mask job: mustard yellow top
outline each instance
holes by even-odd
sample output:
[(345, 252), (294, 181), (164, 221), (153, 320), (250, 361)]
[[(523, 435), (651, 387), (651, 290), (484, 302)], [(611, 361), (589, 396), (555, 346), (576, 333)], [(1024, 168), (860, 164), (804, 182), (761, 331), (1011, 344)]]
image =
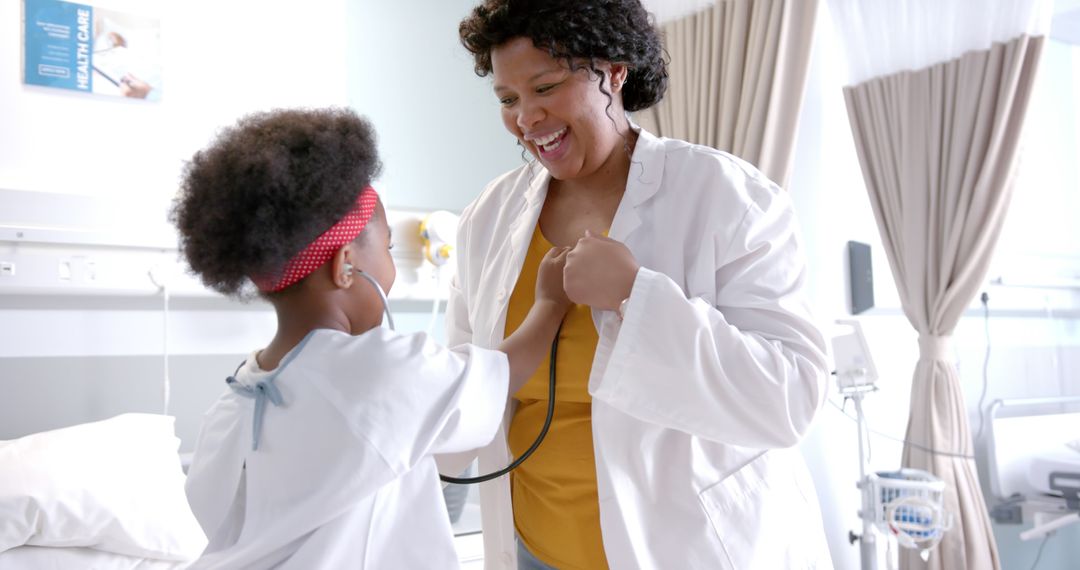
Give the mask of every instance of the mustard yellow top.
[[(532, 456), (510, 474), (516, 532), (529, 550), (544, 563), (562, 569), (590, 569), (607, 568), (601, 537), (591, 421), (591, 400), (587, 385), (598, 337), (588, 306), (573, 305), (564, 322), (560, 335), (556, 366), (556, 391), (553, 421), (543, 442)], [(508, 436), (510, 450), (516, 458), (531, 445), (542, 428), (547, 412), (549, 388), (549, 359), (545, 358), (538, 370), (514, 396), (519, 403), (512, 419)], [(521, 324), (533, 303), (539, 263), (552, 245), (544, 237), (537, 225), (523, 266), (509, 303), (505, 331), (507, 337)]]

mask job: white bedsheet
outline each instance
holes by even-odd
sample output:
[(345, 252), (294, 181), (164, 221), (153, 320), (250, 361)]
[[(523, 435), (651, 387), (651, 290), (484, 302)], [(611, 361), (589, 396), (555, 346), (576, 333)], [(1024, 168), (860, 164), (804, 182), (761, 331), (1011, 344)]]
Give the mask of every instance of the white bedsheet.
[(0, 569), (8, 570), (180, 570), (187, 567), (189, 563), (164, 561), (133, 557), (86, 548), (73, 547), (69, 548), (23, 546), (0, 552)]

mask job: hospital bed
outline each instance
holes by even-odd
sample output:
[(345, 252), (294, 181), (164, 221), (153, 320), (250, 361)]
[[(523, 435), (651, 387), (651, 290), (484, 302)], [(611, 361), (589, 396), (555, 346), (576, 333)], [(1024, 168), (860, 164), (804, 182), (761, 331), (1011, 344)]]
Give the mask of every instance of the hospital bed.
[(1080, 522), (1080, 412), (1066, 410), (1080, 405), (1080, 397), (996, 400), (989, 409), (990, 431), (989, 459), (991, 491), (998, 502), (991, 508), (991, 515), (999, 523), (1031, 523), (1032, 527), (1020, 533), (1023, 540), (1039, 538), (1059, 528)]

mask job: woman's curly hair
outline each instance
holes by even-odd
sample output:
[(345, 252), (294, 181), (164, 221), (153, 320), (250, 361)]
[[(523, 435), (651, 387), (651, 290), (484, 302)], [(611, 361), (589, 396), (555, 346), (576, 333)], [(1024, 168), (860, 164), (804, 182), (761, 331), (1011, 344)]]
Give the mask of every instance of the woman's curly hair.
[(220, 132), (210, 146), (196, 153), (184, 169), (179, 195), (174, 201), (170, 217), (179, 231), (180, 250), (206, 286), (227, 295), (241, 296), (250, 276), (272, 274), (352, 209), (359, 194), (381, 170), (374, 129), (369, 122), (348, 109), (286, 110), (254, 113)]
[[(627, 64), (628, 74), (623, 90), (623, 105), (625, 110), (631, 112), (651, 107), (662, 99), (668, 85), (668, 73), (661, 39), (649, 14), (638, 0), (485, 0), (458, 26), (461, 43), (475, 57), (475, 71), (481, 78), (492, 72), (491, 50), (516, 37), (529, 37), (537, 48), (548, 51), (553, 58), (562, 59), (574, 70), (586, 67), (596, 75), (601, 75), (594, 66), (597, 60)], [(610, 97), (601, 77), (600, 90)]]

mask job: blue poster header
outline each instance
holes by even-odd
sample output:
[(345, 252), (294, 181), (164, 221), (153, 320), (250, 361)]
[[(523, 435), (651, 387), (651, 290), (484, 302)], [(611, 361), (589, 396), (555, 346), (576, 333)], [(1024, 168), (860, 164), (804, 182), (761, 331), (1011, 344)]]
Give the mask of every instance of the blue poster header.
[(25, 0), (25, 83), (88, 92), (92, 91), (92, 70), (93, 10), (91, 6), (55, 0)]

